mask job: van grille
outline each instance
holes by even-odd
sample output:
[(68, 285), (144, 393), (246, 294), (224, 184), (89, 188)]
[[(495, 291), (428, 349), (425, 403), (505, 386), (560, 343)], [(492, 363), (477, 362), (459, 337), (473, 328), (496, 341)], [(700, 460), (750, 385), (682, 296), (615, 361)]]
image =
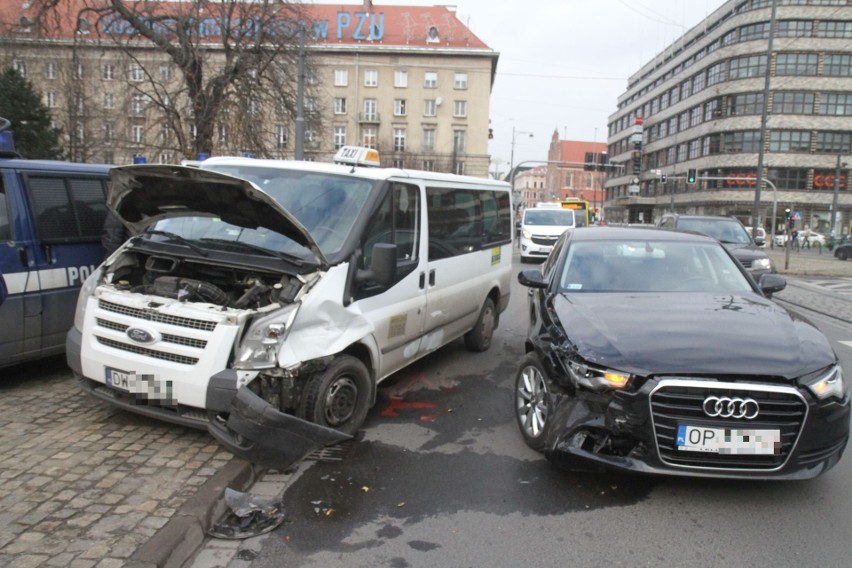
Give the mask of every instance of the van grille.
[[(163, 343), (164, 342), (200, 349), (204, 349), (207, 345), (207, 341), (203, 340), (178, 336), (165, 333), (161, 335)], [(113, 322), (100, 318), (96, 318), (97, 325), (100, 327), (117, 331), (124, 333), (131, 326)]]
[(213, 331), (217, 324), (211, 321), (194, 319), (160, 313), (154, 310), (128, 307), (103, 300), (99, 300), (99, 308), (108, 311), (148, 321), (205, 331)]
[(98, 342), (105, 346), (124, 351), (185, 365), (196, 365), (200, 359), (147, 348), (136, 345), (128, 344), (100, 336), (96, 336)]

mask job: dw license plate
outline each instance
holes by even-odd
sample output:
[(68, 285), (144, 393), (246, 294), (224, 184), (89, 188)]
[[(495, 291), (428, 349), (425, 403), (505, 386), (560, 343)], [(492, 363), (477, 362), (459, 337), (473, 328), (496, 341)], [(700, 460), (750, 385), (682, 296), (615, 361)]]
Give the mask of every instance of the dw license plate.
[(141, 399), (153, 400), (172, 404), (176, 402), (173, 398), (172, 385), (172, 381), (159, 379), (152, 375), (138, 375), (134, 372), (130, 372), (111, 368), (106, 368), (106, 384), (121, 391), (137, 395)]

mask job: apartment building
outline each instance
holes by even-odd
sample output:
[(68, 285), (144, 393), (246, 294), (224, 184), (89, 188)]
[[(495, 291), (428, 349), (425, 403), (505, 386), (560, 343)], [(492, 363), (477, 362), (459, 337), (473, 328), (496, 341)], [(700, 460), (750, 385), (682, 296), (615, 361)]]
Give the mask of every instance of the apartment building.
[[(610, 160), (620, 165), (606, 181), (605, 215), (609, 221), (649, 222), (672, 210), (680, 213), (733, 215), (752, 225), (760, 148), (764, 151), (763, 177), (767, 182), (760, 195), (759, 219), (768, 232), (785, 229), (785, 210), (789, 208), (802, 225), (828, 234), (834, 216), (836, 234), (849, 233), (852, 220), (852, 196), (848, 193), (847, 165), (852, 159), (852, 6), (847, 0), (777, 0), (771, 55), (769, 49), (772, 0), (729, 0), (631, 76), (626, 90), (618, 99), (618, 109), (608, 119), (608, 145)], [(767, 113), (765, 137), (760, 138), (764, 105)], [(685, 179), (692, 168), (698, 175), (694, 184)], [(769, 69), (769, 94), (764, 101), (764, 84)]]
[[(305, 122), (304, 150), (306, 159), (327, 160), (343, 145), (363, 145), (379, 149), (383, 165), (488, 176), (488, 130), (489, 100), (499, 55), (473, 34), (448, 6), (380, 6), (367, 0), (357, 4), (303, 4), (306, 59), (304, 110)], [(197, 156), (187, 155), (188, 142), (196, 133), (190, 128), (175, 129), (166, 112), (172, 105), (190, 110), (180, 88), (180, 72), (168, 57), (140, 38), (129, 57), (105, 38), (126, 28), (99, 19), (66, 17), (67, 22), (47, 31), (34, 25), (28, 2), (0, 0), (0, 20), (3, 30), (0, 46), (0, 64), (11, 65), (27, 76), (42, 93), (57, 125), (62, 128), (73, 160), (129, 163), (142, 155), (148, 162), (173, 162)], [(249, 92), (238, 108), (222, 117), (214, 137), (213, 155), (254, 155), (260, 157), (293, 158), (296, 115), (271, 98), (253, 97)], [(166, 92), (174, 85), (176, 96), (154, 98), (139, 88), (154, 77)], [(214, 68), (223, 57), (212, 33), (207, 64)], [(286, 79), (295, 83), (298, 75), (294, 67)], [(80, 1), (68, 2), (69, 15)]]

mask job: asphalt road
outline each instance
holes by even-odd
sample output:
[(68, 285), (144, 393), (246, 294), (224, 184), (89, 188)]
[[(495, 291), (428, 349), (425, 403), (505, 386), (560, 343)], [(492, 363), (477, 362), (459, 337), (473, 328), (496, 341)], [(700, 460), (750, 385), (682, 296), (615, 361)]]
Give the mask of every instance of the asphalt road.
[[(335, 459), (304, 462), (294, 473), (279, 478), (288, 520), (274, 532), (241, 542), (210, 540), (190, 565), (194, 568), (220, 566), (345, 568), (384, 566), (395, 568), (446, 566), (732, 566), (775, 567), (811, 565), (848, 567), (852, 517), (852, 460), (848, 456), (826, 475), (807, 483), (717, 481), (574, 473), (556, 469), (522, 443), (512, 414), (512, 384), (526, 329), (525, 290), (518, 285), (490, 352), (470, 355), (459, 341), (404, 370), (383, 386), (378, 405), (370, 412), (363, 439), (346, 447)], [(840, 342), (852, 339), (852, 325), (829, 315), (811, 314), (833, 341), (847, 369), (852, 369), (852, 348)], [(803, 291), (791, 289), (790, 296), (798, 298)], [(815, 289), (824, 284), (803, 284)]]

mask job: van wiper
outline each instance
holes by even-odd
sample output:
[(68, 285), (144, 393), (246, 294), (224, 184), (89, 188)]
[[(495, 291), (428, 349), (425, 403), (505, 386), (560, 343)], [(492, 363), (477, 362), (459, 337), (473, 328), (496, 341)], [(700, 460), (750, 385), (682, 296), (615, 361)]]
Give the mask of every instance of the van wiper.
[[(152, 229), (144, 231), (144, 235), (162, 235), (187, 246), (200, 255), (205, 257), (209, 256), (209, 253), (191, 241), (177, 234), (167, 231)], [(139, 239), (142, 235), (139, 235), (133, 239)]]
[(233, 246), (262, 254), (266, 256), (273, 256), (285, 261), (293, 262), (300, 266), (302, 263), (300, 258), (296, 256), (255, 245), (247, 242), (216, 238), (203, 238), (199, 241), (206, 242), (210, 242)]

